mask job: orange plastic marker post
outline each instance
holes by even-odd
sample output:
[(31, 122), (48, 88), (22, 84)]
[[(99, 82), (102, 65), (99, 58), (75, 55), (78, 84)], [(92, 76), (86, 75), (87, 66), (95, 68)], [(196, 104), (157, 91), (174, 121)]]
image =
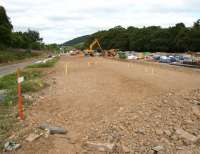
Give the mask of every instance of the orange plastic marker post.
[(21, 120), (24, 120), (23, 105), (22, 93), (21, 88), (21, 82), (23, 81), (20, 81), (20, 71), (21, 70), (17, 69), (17, 75), (18, 89), (18, 108), (19, 116)]

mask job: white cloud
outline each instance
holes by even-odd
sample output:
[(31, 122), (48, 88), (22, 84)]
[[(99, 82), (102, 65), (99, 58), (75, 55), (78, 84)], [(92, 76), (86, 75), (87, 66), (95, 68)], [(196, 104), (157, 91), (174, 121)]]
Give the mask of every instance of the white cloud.
[(175, 24), (179, 22), (184, 22), (187, 26), (191, 26), (200, 16), (200, 1), (198, 0), (126, 0), (72, 0), (55, 0), (57, 1), (49, 0), (1, 0), (0, 5), (3, 5), (6, 9), (11, 20), (16, 30), (26, 30), (29, 28), (39, 31), (45, 42), (50, 43), (55, 42), (60, 43), (78, 36), (89, 34), (97, 31), (110, 28), (114, 26), (121, 25), (126, 27), (129, 26), (136, 26), (143, 27), (141, 26), (159, 25), (167, 27)]

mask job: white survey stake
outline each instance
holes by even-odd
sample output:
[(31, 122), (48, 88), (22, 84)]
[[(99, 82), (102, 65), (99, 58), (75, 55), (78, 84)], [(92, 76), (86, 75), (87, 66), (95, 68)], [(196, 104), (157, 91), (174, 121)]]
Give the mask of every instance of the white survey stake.
[(19, 82), (17, 83), (22, 83), (24, 81), (24, 77), (22, 76), (23, 77), (19, 77), (17, 81)]

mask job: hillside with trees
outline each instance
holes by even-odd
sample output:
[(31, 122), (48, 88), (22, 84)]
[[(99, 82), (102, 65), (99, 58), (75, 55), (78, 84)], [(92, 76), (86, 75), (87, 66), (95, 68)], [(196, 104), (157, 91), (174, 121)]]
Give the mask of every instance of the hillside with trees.
[(97, 37), (103, 49), (113, 49), (111, 48), (119, 49), (125, 51), (132, 51), (147, 52), (145, 51), (154, 52), (177, 52), (196, 51), (200, 51), (200, 20), (199, 20), (194, 23), (192, 27), (186, 27), (184, 23), (179, 23), (172, 27), (167, 28), (163, 28), (159, 26), (153, 26), (140, 28), (134, 27), (129, 27), (126, 29), (120, 26), (115, 27), (110, 29), (106, 31), (100, 31), (91, 35), (90, 36), (84, 44), (85, 48), (87, 48), (92, 41)]
[(85, 35), (85, 36), (78, 37), (69, 41), (68, 41), (62, 44), (65, 46), (74, 46), (85, 42), (89, 37), (89, 35)]

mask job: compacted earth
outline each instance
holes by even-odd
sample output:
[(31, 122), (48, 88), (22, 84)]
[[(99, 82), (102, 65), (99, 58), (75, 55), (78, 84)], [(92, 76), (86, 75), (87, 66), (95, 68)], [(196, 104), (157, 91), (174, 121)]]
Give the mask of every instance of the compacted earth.
[[(62, 56), (54, 68), (52, 68), (48, 76), (44, 80), (48, 81), (50, 86), (39, 93), (33, 95), (34, 99), (33, 105), (26, 110), (26, 118), (23, 124), (23, 128), (18, 131), (14, 136), (21, 136), (21, 148), (11, 153), (24, 154), (83, 154), (105, 154), (110, 153), (123, 154), (127, 153), (134, 154), (199, 154), (200, 152), (200, 85), (200, 71), (195, 69), (148, 63), (141, 64), (130, 62), (124, 62), (115, 60), (96, 57), (70, 57)], [(49, 135), (47, 130), (41, 130), (37, 127), (45, 123), (57, 127), (64, 128), (68, 133)], [(33, 133), (39, 132), (43, 135), (31, 142), (26, 142), (26, 137)]]

